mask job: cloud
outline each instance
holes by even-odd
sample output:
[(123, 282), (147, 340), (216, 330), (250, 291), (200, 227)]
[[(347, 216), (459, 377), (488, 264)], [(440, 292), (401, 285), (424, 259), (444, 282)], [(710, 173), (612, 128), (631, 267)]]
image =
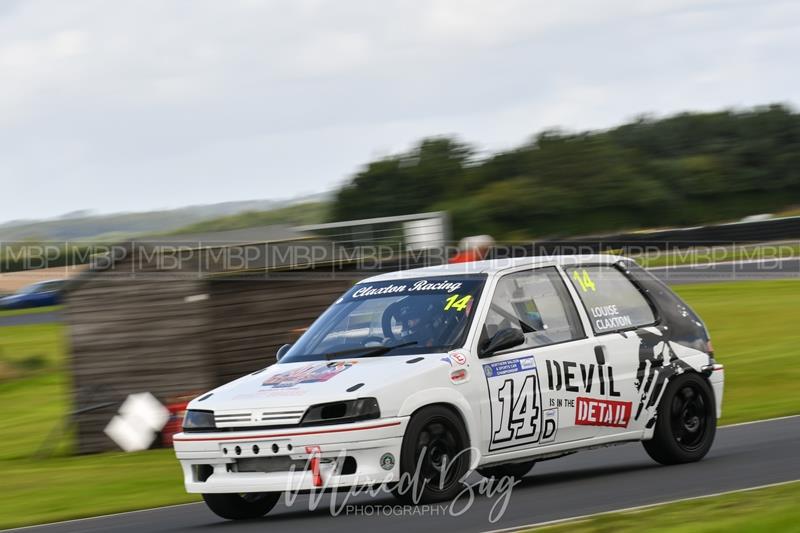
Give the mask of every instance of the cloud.
[(284, 197), (335, 186), (375, 154), (404, 149), (421, 136), (453, 132), (483, 148), (509, 147), (543, 128), (559, 125), (577, 129), (606, 127), (644, 112), (662, 113), (796, 100), (800, 72), (793, 67), (800, 47), (800, 6), (791, 2), (648, 1), (592, 1), (534, 2), (522, 0), (350, 0), (346, 2), (319, 0), (183, 0), (135, 2), (28, 0), (0, 6), (0, 162), (4, 194), (17, 198), (36, 196), (37, 202), (11, 202), (0, 218), (44, 216), (87, 207), (107, 211), (257, 197)]

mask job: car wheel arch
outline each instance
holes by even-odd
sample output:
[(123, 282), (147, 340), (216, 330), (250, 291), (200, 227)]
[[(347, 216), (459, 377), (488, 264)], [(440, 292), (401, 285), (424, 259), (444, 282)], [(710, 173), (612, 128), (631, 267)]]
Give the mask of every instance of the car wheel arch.
[(418, 406), (409, 416), (409, 420), (419, 413), (419, 412), (432, 407), (438, 407), (446, 409), (452, 413), (463, 427), (467, 437), (466, 448), (470, 451), (469, 455), (470, 459), (470, 467), (476, 466), (480, 457), (475, 455), (477, 451), (473, 444), (475, 438), (471, 432), (471, 427), (467, 421), (462, 410), (457, 405), (443, 401)]
[[(658, 410), (661, 406), (665, 394), (669, 386), (674, 382), (676, 378), (682, 375), (693, 375), (698, 377), (706, 383), (710, 392), (712, 404), (715, 406), (715, 415), (716, 413), (718, 404), (714, 385), (707, 374), (692, 367), (680, 373), (673, 373), (666, 378), (661, 394), (659, 396), (654, 415), (654, 419), (658, 414)], [(644, 428), (641, 441), (651, 440), (655, 432), (655, 423)]]
[(474, 447), (474, 443), (479, 442), (478, 427), (472, 407), (463, 396), (458, 395), (455, 391), (451, 391), (443, 397), (438, 394), (434, 399), (425, 394), (421, 393), (410, 396), (403, 404), (399, 413), (400, 416), (412, 417), (421, 410), (427, 407), (436, 406), (440, 406), (446, 408), (454, 413), (464, 428), (469, 440), (469, 446)]

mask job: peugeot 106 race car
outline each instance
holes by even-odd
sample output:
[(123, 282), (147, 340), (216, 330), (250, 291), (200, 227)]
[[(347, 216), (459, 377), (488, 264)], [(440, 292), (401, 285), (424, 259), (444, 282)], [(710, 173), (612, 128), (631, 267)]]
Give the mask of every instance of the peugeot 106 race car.
[(184, 474), (187, 492), (201, 493), (208, 506), (222, 518), (239, 519), (262, 516), (274, 506), (284, 491), (310, 491), (344, 487), (385, 486), (404, 501), (429, 502), (451, 499), (462, 489), (462, 481), (471, 470), (488, 477), (523, 477), (535, 463), (585, 449), (628, 441), (642, 441), (648, 454), (660, 464), (700, 461), (711, 448), (721, 410), (724, 368), (715, 362), (708, 332), (698, 316), (664, 284), (629, 259), (605, 254), (495, 260), (409, 270), (376, 276), (357, 283), (322, 314), (294, 345), (284, 345), (277, 353), (278, 362), (200, 396), (189, 404), (181, 433), (174, 437), (174, 446)]

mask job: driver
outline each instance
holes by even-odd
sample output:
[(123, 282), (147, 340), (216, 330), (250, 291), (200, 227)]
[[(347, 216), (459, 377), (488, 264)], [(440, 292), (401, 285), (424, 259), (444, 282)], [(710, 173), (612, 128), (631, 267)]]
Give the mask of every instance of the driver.
[(399, 342), (415, 342), (420, 346), (433, 346), (436, 339), (435, 335), (436, 329), (435, 319), (437, 309), (434, 302), (427, 298), (415, 296), (397, 302), (398, 306), (393, 314), (394, 323), (400, 325), (400, 333), (394, 335)]

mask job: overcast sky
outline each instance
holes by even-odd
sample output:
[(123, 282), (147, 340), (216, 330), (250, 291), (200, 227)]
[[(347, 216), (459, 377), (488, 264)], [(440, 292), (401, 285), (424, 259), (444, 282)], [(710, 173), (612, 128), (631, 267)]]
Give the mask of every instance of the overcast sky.
[(109, 212), (261, 198), (282, 198), (334, 189), (371, 158), (406, 149), (423, 136), (452, 133), (486, 151), (515, 146), (547, 126), (574, 129), (608, 127), (643, 113), (665, 114), (685, 110), (707, 110), (781, 102), (800, 104), (800, 1), (699, 1), (363, 0), (71, 1), (0, 0), (0, 220), (48, 217), (83, 208)]

